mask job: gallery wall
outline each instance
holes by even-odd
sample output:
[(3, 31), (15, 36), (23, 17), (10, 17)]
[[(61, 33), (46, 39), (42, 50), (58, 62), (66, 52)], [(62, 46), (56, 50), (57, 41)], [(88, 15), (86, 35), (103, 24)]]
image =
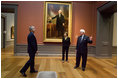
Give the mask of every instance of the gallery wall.
[[(24, 1), (26, 2), (21, 1), (9, 2), (2, 1), (2, 3), (17, 3), (18, 5), (17, 27), (17, 44), (27, 44), (27, 36), (29, 32), (29, 30), (28, 29), (30, 25), (34, 25), (36, 27), (36, 31), (35, 33), (37, 40), (38, 44), (44, 44), (43, 41), (43, 36), (44, 32), (43, 34), (44, 16), (44, 2), (38, 1), (39, 2), (35, 1)], [(84, 2), (78, 1), (80, 2), (76, 1), (78, 2), (72, 2), (72, 38), (71, 45), (76, 45), (77, 38), (80, 34), (79, 35), (79, 30), (82, 28), (86, 30), (86, 35), (91, 36), (92, 34), (93, 38), (93, 44), (91, 45), (96, 45), (96, 28), (97, 12), (97, 7), (99, 7), (105, 3), (107, 2), (86, 2), (82, 1)]]
[(76, 45), (77, 38), (80, 34), (79, 30), (83, 28), (84, 30), (85, 28), (86, 34), (86, 35), (91, 36), (93, 36), (93, 42), (94, 40), (93, 45), (95, 45), (95, 40), (96, 36), (95, 38), (96, 32), (94, 31), (96, 28), (95, 29), (96, 25), (94, 25), (94, 21), (95, 23), (94, 18), (95, 18), (94, 15), (94, 11), (93, 13), (94, 7), (94, 3), (90, 2), (91, 3), (85, 2), (73, 2), (73, 18), (72, 22), (73, 20), (72, 24), (73, 22), (72, 28), (73, 26), (72, 33), (73, 31), (72, 35), (73, 33), (72, 37), (72, 41), (73, 45)]

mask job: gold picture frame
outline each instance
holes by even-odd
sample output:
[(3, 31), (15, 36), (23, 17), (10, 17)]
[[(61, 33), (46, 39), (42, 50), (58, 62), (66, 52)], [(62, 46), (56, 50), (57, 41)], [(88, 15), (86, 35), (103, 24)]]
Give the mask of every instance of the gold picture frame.
[[(65, 27), (64, 28), (67, 33), (68, 31), (68, 35), (70, 38), (71, 40), (71, 35), (72, 29), (71, 31), (72, 25), (72, 3), (70, 2), (45, 2), (44, 8), (45, 6), (44, 10), (44, 14), (45, 12), (44, 17), (44, 41), (42, 42), (62, 42), (62, 38), (60, 37), (56, 37), (57, 35), (57, 31), (55, 29), (56, 24), (56, 20), (55, 20), (52, 22), (48, 21), (49, 16), (50, 16), (52, 15), (50, 14), (55, 15), (59, 12), (57, 10), (61, 9), (60, 8), (60, 6), (63, 10), (65, 14), (64, 17), (66, 17), (65, 20), (66, 18), (65, 23)], [(66, 11), (68, 12), (65, 12)]]

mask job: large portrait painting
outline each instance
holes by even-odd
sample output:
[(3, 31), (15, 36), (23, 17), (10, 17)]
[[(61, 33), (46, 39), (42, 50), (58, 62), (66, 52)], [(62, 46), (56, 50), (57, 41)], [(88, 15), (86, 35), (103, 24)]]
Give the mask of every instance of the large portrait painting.
[(72, 21), (72, 12), (71, 14), (72, 10), (72, 6), (71, 3), (67, 2), (69, 3), (61, 2), (45, 2), (45, 13), (44, 17), (45, 15), (44, 24), (44, 42), (62, 42), (62, 39), (64, 32), (68, 32), (68, 36), (71, 37), (71, 33)]

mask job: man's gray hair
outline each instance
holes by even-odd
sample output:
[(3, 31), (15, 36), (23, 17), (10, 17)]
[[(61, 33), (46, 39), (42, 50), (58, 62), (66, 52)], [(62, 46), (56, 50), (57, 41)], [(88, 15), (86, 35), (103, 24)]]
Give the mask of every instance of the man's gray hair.
[(31, 31), (36, 27), (33, 26), (29, 26), (29, 31)]
[(85, 30), (84, 29), (80, 29), (80, 32), (85, 33)]

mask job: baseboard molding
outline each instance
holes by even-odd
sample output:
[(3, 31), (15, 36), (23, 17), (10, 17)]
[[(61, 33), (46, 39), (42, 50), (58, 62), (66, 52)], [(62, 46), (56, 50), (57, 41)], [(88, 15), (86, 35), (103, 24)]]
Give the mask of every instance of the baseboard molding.
[[(37, 56), (40, 57), (62, 57), (62, 54), (36, 54), (36, 58)], [(117, 56), (117, 54), (111, 54), (113, 55), (111, 56), (97, 56), (94, 54), (88, 54), (88, 57), (92, 57), (101, 58), (113, 58), (111, 57), (113, 56)], [(28, 53), (15, 53), (17, 54), (13, 54), (16, 56), (29, 56)], [(76, 54), (69, 54), (69, 57), (76, 57)]]
[[(60, 45), (53, 45), (49, 44), (51, 45), (47, 44), (49, 45), (38, 45), (38, 53), (43, 54), (61, 54), (62, 52), (62, 46)], [(27, 45), (16, 45), (16, 52), (14, 53), (27, 53)], [(88, 53), (91, 54), (95, 54), (96, 47), (94, 46), (88, 46)], [(74, 54), (75, 52), (76, 47), (74, 46), (70, 46), (69, 51), (70, 54)]]
[[(38, 52), (37, 56), (61, 56), (62, 54), (62, 46), (61, 45), (57, 45), (56, 43), (56, 45), (52, 44), (46, 44), (42, 45), (38, 45), (38, 51), (36, 52)], [(28, 55), (27, 50), (27, 45), (16, 45), (16, 53), (13, 55), (18, 56), (27, 56)], [(88, 56), (91, 56), (99, 58), (104, 57), (108, 57), (109, 58), (113, 56), (111, 55), (106, 55), (108, 54), (103, 55), (105, 54), (100, 55), (96, 55), (96, 46), (88, 46)], [(69, 51), (69, 56), (75, 56), (76, 54), (75, 49), (77, 48), (74, 46), (70, 46)], [(117, 55), (117, 47), (113, 47), (112, 50), (114, 55)]]
[[(48, 57), (54, 57), (52, 56), (56, 57), (54, 56), (58, 57), (61, 57), (63, 55), (61, 54), (36, 54), (36, 56), (39, 56), (44, 57), (42, 56), (46, 57), (50, 56)], [(16, 53), (15, 56), (29, 56), (28, 53)], [(76, 57), (76, 54), (68, 54), (70, 58), (71, 57)], [(95, 56), (94, 54), (88, 54), (88, 56), (96, 57)]]

